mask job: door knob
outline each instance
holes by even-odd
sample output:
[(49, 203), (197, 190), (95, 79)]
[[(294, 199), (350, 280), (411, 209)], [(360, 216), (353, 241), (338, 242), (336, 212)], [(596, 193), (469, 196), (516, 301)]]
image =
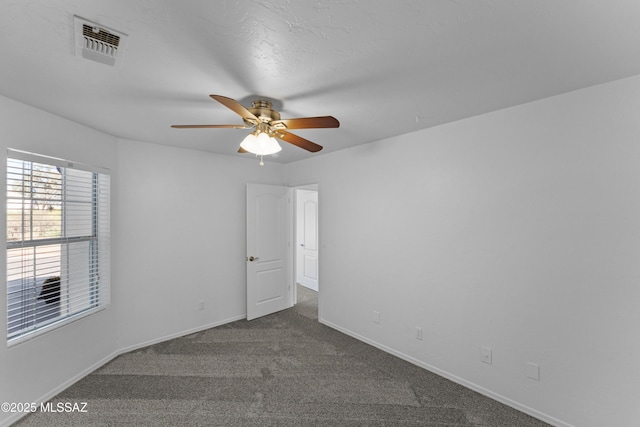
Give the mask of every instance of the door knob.
[(259, 259), (259, 257), (250, 256), (249, 258), (248, 256), (248, 261), (252, 261), (251, 262), (255, 261)]

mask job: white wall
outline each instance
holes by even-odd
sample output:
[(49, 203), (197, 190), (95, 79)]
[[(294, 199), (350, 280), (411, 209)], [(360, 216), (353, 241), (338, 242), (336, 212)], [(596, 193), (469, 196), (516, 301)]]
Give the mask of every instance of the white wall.
[[(119, 142), (118, 156), (119, 170), (116, 181), (119, 191), (113, 228), (119, 231), (113, 254), (118, 266), (111, 274), (118, 285), (112, 293), (112, 301), (118, 315), (118, 348), (136, 347), (141, 343), (157, 341), (159, 337), (169, 337), (208, 325), (215, 325), (246, 317), (246, 233), (245, 228), (246, 182), (284, 184), (284, 166), (266, 161), (262, 168), (254, 157), (238, 158), (125, 140)], [(205, 310), (199, 310), (200, 300), (205, 302)]]
[[(7, 348), (6, 344), (7, 318), (6, 292), (0, 292), (0, 328), (3, 341), (0, 345), (0, 402), (36, 402), (60, 390), (71, 381), (89, 371), (115, 350), (116, 334), (116, 321), (113, 309), (105, 310), (23, 343)], [(116, 139), (107, 135), (0, 96), (0, 183), (3, 194), (6, 187), (6, 148), (13, 148), (113, 169), (116, 163)], [(6, 255), (0, 258), (0, 277), (6, 277)], [(18, 414), (0, 413), (0, 426)], [(5, 210), (0, 210), (0, 223), (6, 224)], [(6, 226), (2, 225), (1, 229), (6, 233)]]
[[(245, 184), (249, 182), (284, 184), (284, 166), (268, 162), (261, 168), (255, 158), (239, 158), (119, 139), (0, 96), (0, 149), (14, 148), (109, 168), (112, 174), (112, 245), (111, 304), (108, 309), (10, 348), (0, 344), (0, 402), (40, 402), (52, 396), (122, 351), (244, 317), (246, 313), (245, 260)], [(6, 331), (6, 293), (0, 292), (0, 330)], [(18, 414), (0, 413), (0, 426), (16, 420)], [(0, 160), (0, 187), (5, 188), (6, 163)], [(0, 257), (0, 275), (6, 277), (6, 257)], [(5, 212), (0, 209), (0, 223), (6, 223)], [(200, 300), (206, 301), (204, 311), (197, 308)]]
[[(640, 418), (640, 370), (639, 311), (640, 205), (640, 77), (635, 77), (288, 165), (258, 165), (253, 161), (117, 139), (0, 96), (1, 145), (111, 168), (113, 176), (112, 305), (108, 310), (11, 348), (0, 346), (0, 401), (34, 401), (46, 397), (121, 350), (244, 315), (244, 182), (282, 183), (286, 168), (289, 185), (320, 183), (321, 283), (320, 306), (323, 321), (549, 420), (575, 426), (634, 426)], [(527, 360), (541, 364), (541, 382), (524, 376)], [(494, 365), (479, 363), (479, 346), (492, 347)], [(0, 328), (6, 331), (6, 295), (0, 292)], [(414, 327), (424, 328), (424, 341), (414, 340)], [(381, 324), (372, 323), (373, 310), (381, 311)], [(0, 186), (4, 186), (5, 164), (0, 161)], [(0, 414), (0, 425), (7, 423), (12, 414)], [(0, 259), (0, 274), (6, 274), (6, 259)], [(205, 300), (205, 310), (196, 310), (199, 299)], [(187, 214), (180, 205), (196, 204)]]
[[(635, 426), (640, 424), (640, 339), (640, 262), (640, 80), (638, 76), (287, 165), (290, 185), (319, 182), (320, 196), (320, 238), (321, 316), (322, 321), (556, 424), (582, 426)], [(525, 376), (527, 361), (540, 364), (540, 382)], [(493, 349), (493, 365), (480, 363), (480, 345)], [(415, 327), (423, 328), (423, 341), (415, 340)], [(373, 311), (380, 311), (380, 324), (373, 323)]]

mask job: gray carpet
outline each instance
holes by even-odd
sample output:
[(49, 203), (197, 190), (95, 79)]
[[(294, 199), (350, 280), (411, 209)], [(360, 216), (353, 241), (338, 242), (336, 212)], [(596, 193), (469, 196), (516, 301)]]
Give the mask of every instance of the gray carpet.
[(243, 320), (151, 346), (122, 355), (67, 389), (50, 401), (54, 406), (59, 402), (87, 402), (86, 413), (34, 413), (18, 421), (17, 426), (498, 426), (538, 427), (546, 424), (488, 398), (322, 325), (317, 322), (317, 293), (299, 287), (299, 303), (293, 308), (249, 322)]

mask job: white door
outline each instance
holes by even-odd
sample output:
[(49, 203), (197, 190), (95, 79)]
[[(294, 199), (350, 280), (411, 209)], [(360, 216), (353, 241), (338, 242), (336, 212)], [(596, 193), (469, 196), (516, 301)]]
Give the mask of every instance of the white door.
[(287, 187), (257, 184), (247, 184), (247, 252), (246, 259), (247, 281), (247, 319), (250, 320), (285, 309), (291, 306), (291, 300), (290, 283), (292, 276), (290, 272), (288, 251), (290, 231), (289, 210), (290, 189)]
[(296, 267), (297, 265), (296, 275), (297, 282), (306, 287), (318, 291), (318, 195), (317, 191), (305, 190), (299, 189), (296, 193), (296, 213), (297, 211), (296, 234), (297, 243), (296, 252)]

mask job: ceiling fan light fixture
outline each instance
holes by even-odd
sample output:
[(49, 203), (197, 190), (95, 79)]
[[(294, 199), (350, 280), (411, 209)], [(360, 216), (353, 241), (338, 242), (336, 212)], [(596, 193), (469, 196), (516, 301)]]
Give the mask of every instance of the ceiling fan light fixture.
[(212, 94), (209, 96), (242, 117), (245, 125), (171, 125), (172, 128), (190, 129), (195, 128), (229, 128), (244, 129), (255, 128), (253, 132), (240, 143), (239, 153), (252, 153), (260, 156), (273, 155), (282, 149), (276, 140), (276, 138), (313, 153), (320, 151), (324, 147), (290, 132), (291, 129), (336, 128), (340, 125), (338, 120), (331, 116), (306, 117), (281, 120), (278, 112), (272, 109), (271, 102), (264, 100), (256, 100), (252, 102), (252, 107), (248, 109), (234, 99), (219, 95)]
[(255, 132), (250, 134), (241, 142), (240, 147), (249, 152), (260, 156), (274, 154), (282, 150), (276, 139), (263, 132)]

